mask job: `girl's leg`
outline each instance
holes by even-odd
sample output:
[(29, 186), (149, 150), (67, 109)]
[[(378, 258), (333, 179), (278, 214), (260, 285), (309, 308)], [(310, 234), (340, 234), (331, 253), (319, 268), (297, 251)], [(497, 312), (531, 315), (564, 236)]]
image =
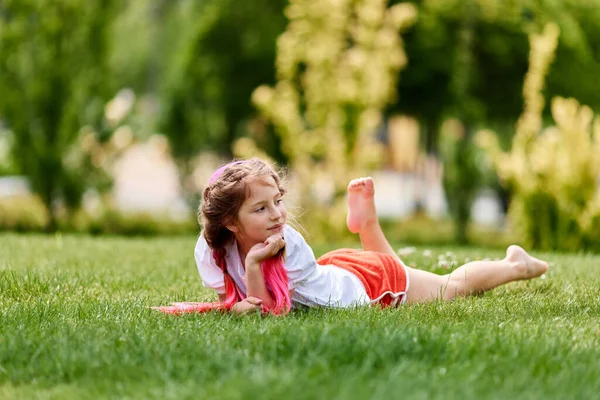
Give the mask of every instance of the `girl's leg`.
[(398, 257), (389, 243), (386, 238), (380, 227), (374, 201), (374, 184), (371, 177), (352, 180), (349, 184), (348, 189), (348, 205), (347, 226), (351, 233), (358, 233), (364, 250), (391, 254)]
[(408, 268), (411, 283), (407, 295), (407, 302), (423, 302), (438, 299), (448, 300), (460, 296), (467, 296), (477, 294), (489, 290), (506, 283), (514, 281), (535, 278), (546, 272), (549, 267), (546, 263), (531, 256), (520, 247), (515, 245), (508, 247), (505, 259), (496, 261), (476, 261), (465, 264), (449, 274), (443, 276), (416, 269)]
[[(510, 246), (507, 250), (507, 255), (503, 260), (495, 261), (475, 261), (464, 265), (447, 275), (442, 276), (429, 272), (406, 267), (409, 275), (410, 285), (407, 294), (407, 302), (417, 302), (430, 301), (436, 299), (451, 299), (457, 296), (463, 296), (480, 293), (506, 283), (516, 280), (529, 279), (542, 275), (549, 268), (546, 263), (531, 256), (521, 248), (517, 246)], [(384, 235), (379, 224), (374, 203), (374, 187), (372, 178), (362, 178), (351, 181), (348, 187), (348, 212), (347, 221), (348, 229), (354, 233), (358, 233), (364, 250), (374, 251), (391, 254), (398, 257)]]

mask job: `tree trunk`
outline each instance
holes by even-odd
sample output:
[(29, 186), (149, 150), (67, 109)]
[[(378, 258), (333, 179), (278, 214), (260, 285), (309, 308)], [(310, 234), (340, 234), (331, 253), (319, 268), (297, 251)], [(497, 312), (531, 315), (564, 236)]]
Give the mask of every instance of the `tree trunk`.
[(40, 194), (41, 199), (47, 211), (48, 215), (48, 223), (45, 228), (45, 231), (49, 233), (53, 233), (57, 231), (58, 225), (56, 211), (53, 206), (54, 200), (52, 194), (54, 190), (53, 184), (49, 182), (45, 182), (43, 185), (43, 188)]

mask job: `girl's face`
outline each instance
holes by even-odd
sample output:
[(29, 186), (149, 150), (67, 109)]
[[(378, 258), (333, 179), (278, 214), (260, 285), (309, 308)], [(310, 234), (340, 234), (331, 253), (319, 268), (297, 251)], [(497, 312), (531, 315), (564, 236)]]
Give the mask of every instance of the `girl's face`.
[(239, 246), (246, 251), (256, 244), (263, 242), (270, 236), (277, 233), (282, 233), (285, 224), (287, 220), (287, 212), (282, 200), (282, 196), (273, 178), (269, 177), (266, 181), (259, 180), (249, 183), (249, 195), (244, 202), (239, 210), (235, 226), (231, 229), (234, 233)]

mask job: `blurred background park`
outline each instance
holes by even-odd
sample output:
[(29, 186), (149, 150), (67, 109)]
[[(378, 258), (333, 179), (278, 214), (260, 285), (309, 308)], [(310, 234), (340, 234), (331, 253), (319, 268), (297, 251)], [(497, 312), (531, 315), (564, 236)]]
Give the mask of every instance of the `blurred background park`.
[(377, 184), (376, 203), (391, 240), (412, 243), (468, 243), (499, 246), (512, 241), (544, 250), (600, 250), (600, 119), (595, 116), (600, 108), (600, 1), (594, 0), (425, 0), (412, 2), (373, 0), (126, 0), (1, 0), (0, 5), (0, 230), (105, 234), (192, 234), (200, 231), (195, 218), (201, 192), (212, 171), (230, 158), (260, 156), (286, 168), (289, 182), (288, 200), (299, 222), (314, 240), (345, 239), (345, 187), (351, 177), (373, 175)]

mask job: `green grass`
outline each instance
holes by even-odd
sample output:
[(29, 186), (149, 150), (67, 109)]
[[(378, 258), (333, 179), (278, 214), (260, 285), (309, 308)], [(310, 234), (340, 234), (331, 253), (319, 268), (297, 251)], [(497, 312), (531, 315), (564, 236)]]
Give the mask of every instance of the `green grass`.
[[(600, 256), (585, 255), (536, 254), (550, 260), (552, 268), (544, 279), (510, 284), (480, 297), (391, 309), (303, 310), (282, 318), (253, 315), (242, 317), (211, 314), (179, 317), (161, 315), (146, 307), (181, 300), (208, 300), (214, 297), (202, 287), (193, 262), (194, 237), (137, 239), (2, 234), (0, 238), (0, 399), (83, 399), (87, 398), (226, 399), (371, 399), (394, 398), (424, 399), (507, 398), (595, 398), (600, 391)], [(432, 248), (432, 257), (424, 257), (424, 246), (405, 258), (406, 262), (437, 271), (438, 255), (461, 264), (466, 258), (501, 257), (501, 251), (470, 248)], [(317, 252), (332, 248), (322, 246)]]

